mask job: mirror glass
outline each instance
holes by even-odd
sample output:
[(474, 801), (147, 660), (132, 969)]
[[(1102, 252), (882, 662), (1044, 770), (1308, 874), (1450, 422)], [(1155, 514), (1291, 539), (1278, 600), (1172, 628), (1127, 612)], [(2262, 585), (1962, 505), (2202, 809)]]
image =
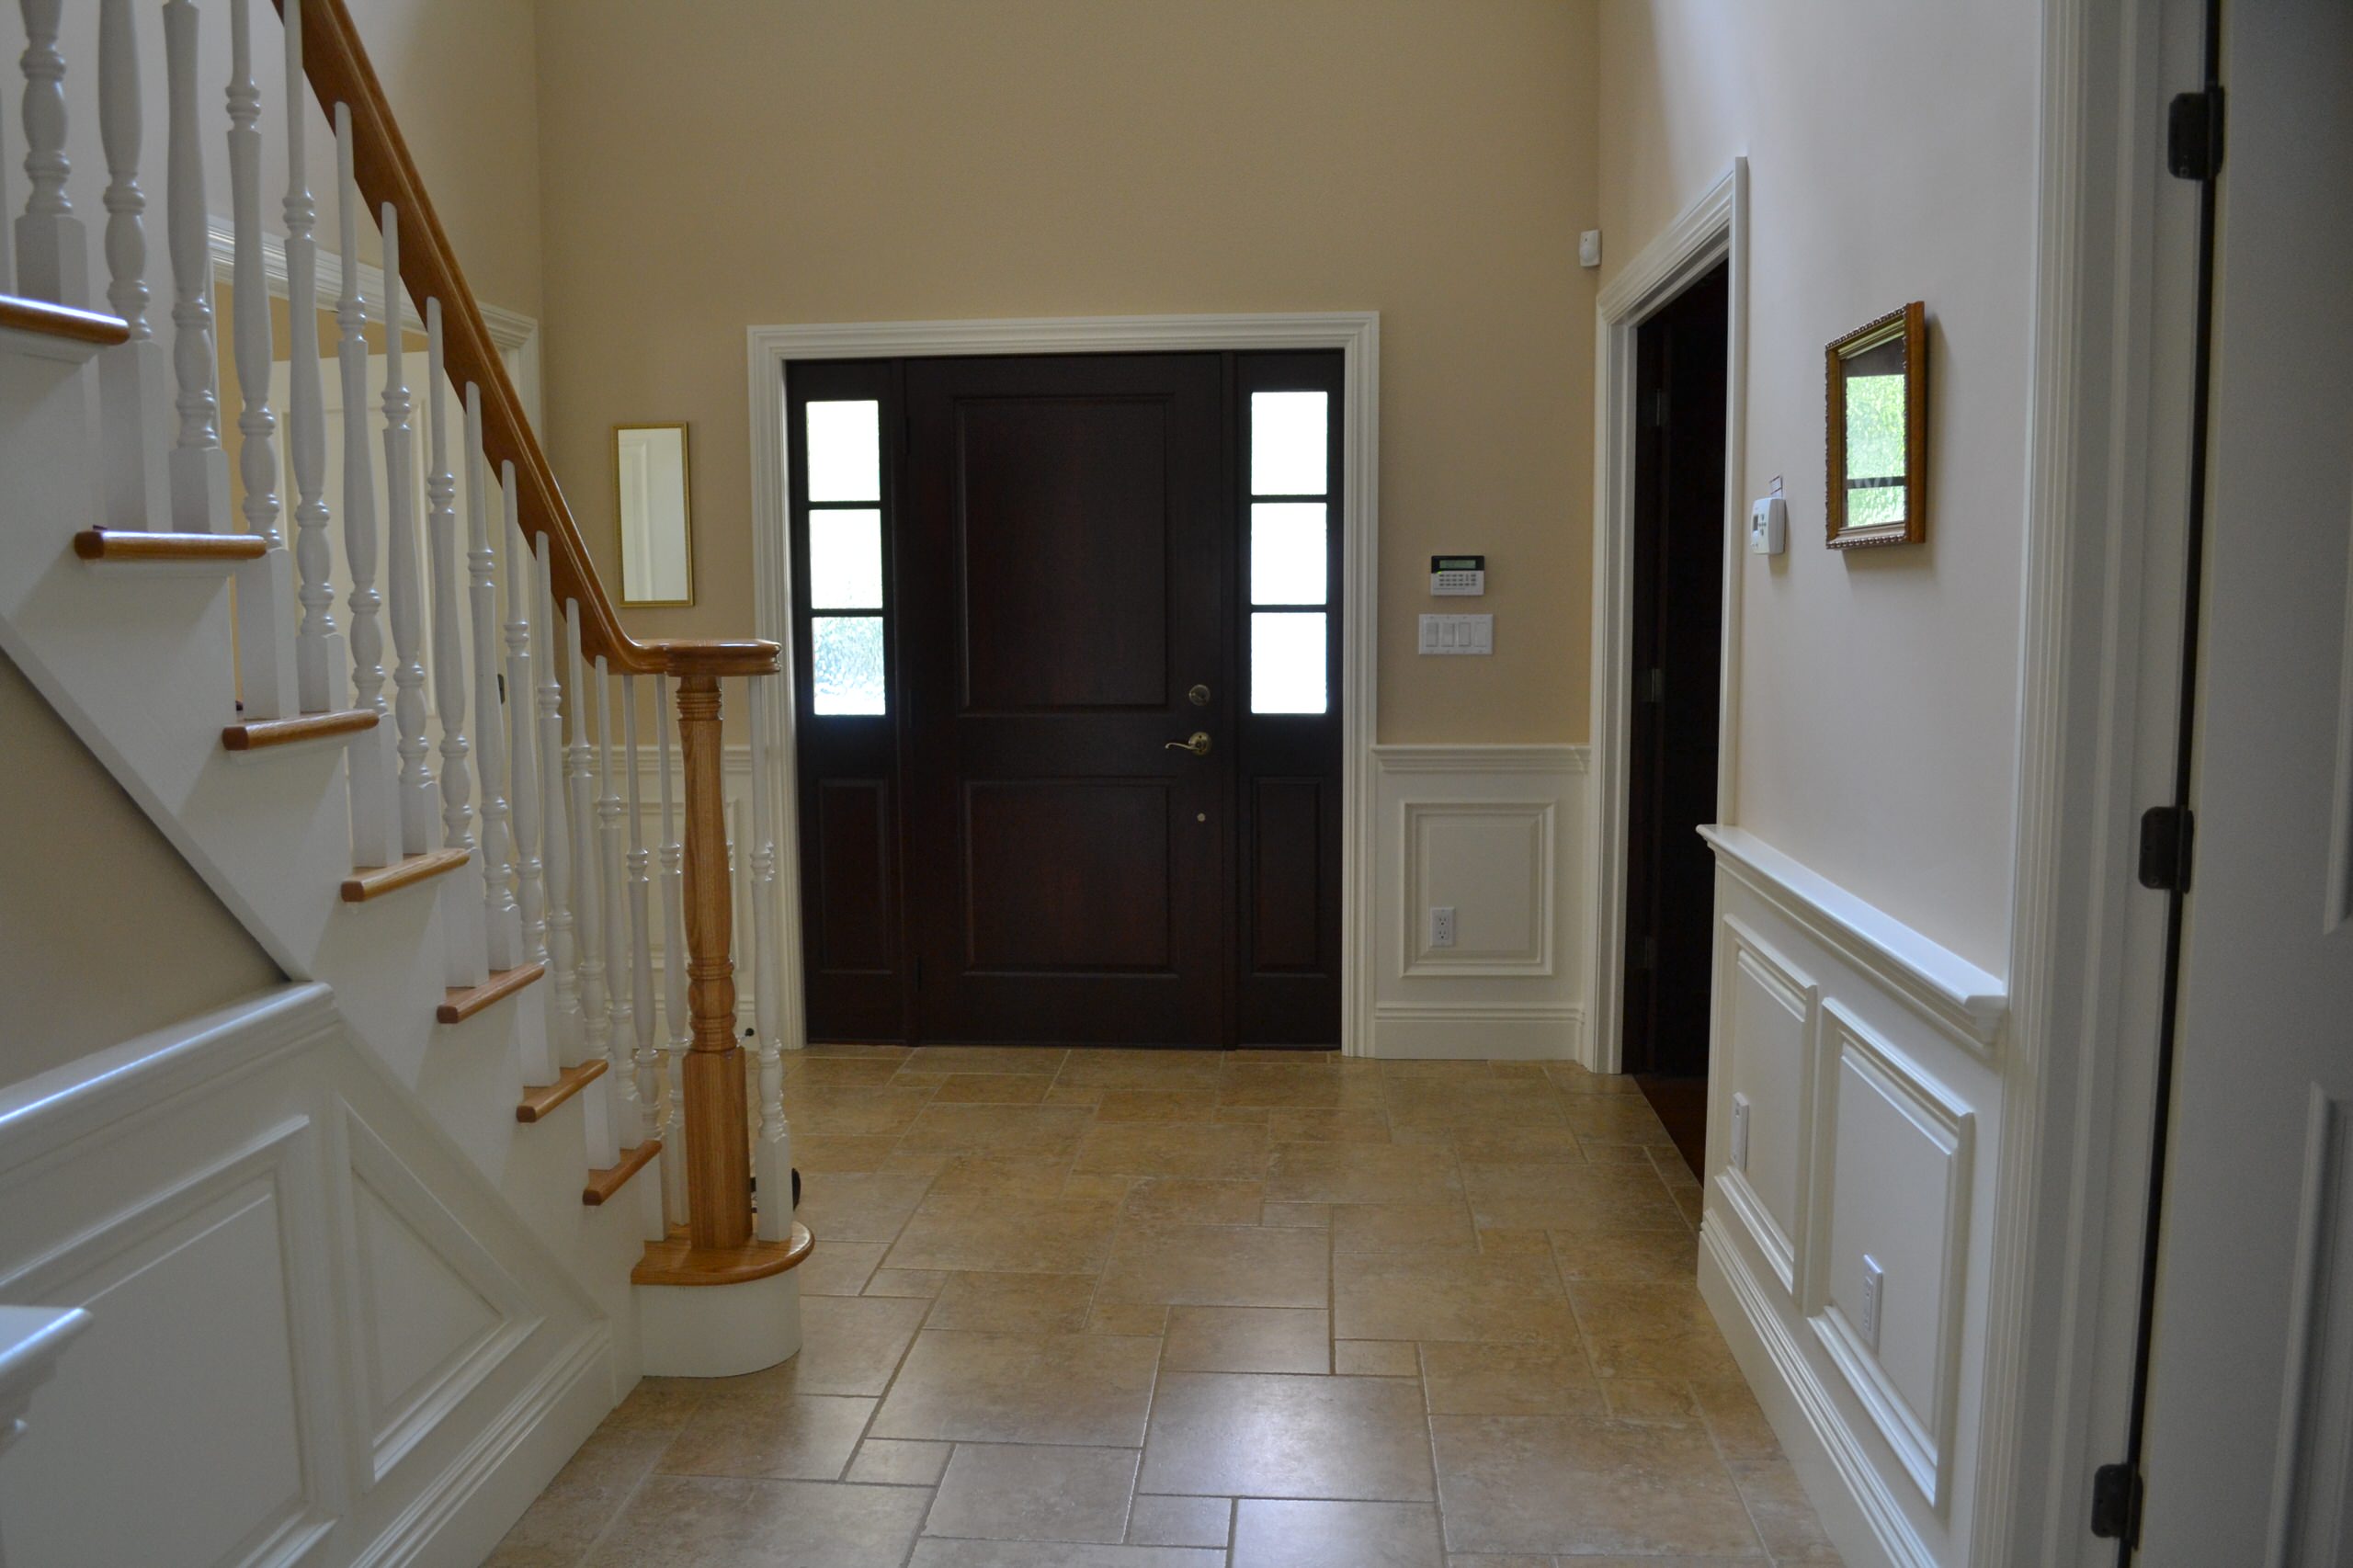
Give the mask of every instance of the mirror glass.
[(687, 605), (693, 601), (687, 426), (680, 425), (620, 427), (615, 436), (622, 581), (621, 601), (626, 605)]
[(1900, 322), (1881, 339), (1851, 347), (1840, 355), (1840, 373), (1843, 386), (1845, 523), (1848, 528), (1903, 525), (1906, 520), (1907, 475), (1906, 469), (1906, 340)]

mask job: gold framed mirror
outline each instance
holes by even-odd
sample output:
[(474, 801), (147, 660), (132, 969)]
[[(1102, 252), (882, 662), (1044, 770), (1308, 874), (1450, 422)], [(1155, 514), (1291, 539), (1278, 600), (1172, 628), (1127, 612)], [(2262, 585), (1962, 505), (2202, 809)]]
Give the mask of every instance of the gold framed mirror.
[(1921, 542), (1926, 538), (1927, 485), (1927, 364), (1925, 305), (1915, 301), (1831, 342), (1826, 350), (1826, 542), (1835, 549)]
[(614, 433), (618, 532), (621, 570), (621, 604), (625, 606), (688, 606), (694, 602), (688, 426), (682, 424), (618, 426)]

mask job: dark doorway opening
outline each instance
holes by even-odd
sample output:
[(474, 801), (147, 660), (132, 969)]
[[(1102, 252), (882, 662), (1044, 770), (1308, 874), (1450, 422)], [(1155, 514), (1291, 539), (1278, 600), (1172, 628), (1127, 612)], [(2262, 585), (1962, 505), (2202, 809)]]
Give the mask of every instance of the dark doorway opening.
[(1716, 820), (1726, 507), (1725, 447), (1728, 357), (1728, 263), (1720, 263), (1636, 328), (1636, 436), (1630, 665), (1633, 685), (1630, 726), (1622, 1053), (1623, 1070), (1633, 1074), (1695, 1174), (1704, 1156), (1712, 943), (1713, 858), (1695, 829)]
[(1339, 1008), (1341, 356), (1332, 351), (829, 361), (791, 365), (788, 374), (803, 957), (811, 1039), (1071, 1045), (1337, 1046)]

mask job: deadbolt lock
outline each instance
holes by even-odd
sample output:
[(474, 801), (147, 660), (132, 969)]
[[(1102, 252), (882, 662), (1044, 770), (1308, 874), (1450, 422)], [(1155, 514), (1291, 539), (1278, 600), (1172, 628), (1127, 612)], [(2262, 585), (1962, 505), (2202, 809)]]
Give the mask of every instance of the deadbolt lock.
[(1188, 690), (1187, 696), (1195, 707), (1206, 707), (1211, 699), (1211, 690), (1204, 684), (1195, 684)]

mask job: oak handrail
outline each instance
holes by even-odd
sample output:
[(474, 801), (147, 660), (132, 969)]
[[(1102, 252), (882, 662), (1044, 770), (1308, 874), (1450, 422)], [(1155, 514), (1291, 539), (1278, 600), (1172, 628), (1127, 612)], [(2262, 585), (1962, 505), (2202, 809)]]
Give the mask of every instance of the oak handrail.
[[(400, 278), (415, 300), (438, 299), (442, 302), (447, 365), (452, 380), (482, 388), (483, 445), (494, 472), (504, 462), (514, 463), (523, 532), (546, 540), (556, 603), (576, 599), (585, 654), (607, 659), (614, 673), (707, 676), (767, 675), (779, 669), (779, 645), (761, 639), (635, 641), (624, 631), (441, 224), (417, 172), (344, 0), (302, 0), (303, 72), (330, 123), (338, 103), (349, 106), (355, 177), (373, 213), (388, 203), (398, 211), (401, 225)], [(288, 0), (272, 0), (282, 16)]]

